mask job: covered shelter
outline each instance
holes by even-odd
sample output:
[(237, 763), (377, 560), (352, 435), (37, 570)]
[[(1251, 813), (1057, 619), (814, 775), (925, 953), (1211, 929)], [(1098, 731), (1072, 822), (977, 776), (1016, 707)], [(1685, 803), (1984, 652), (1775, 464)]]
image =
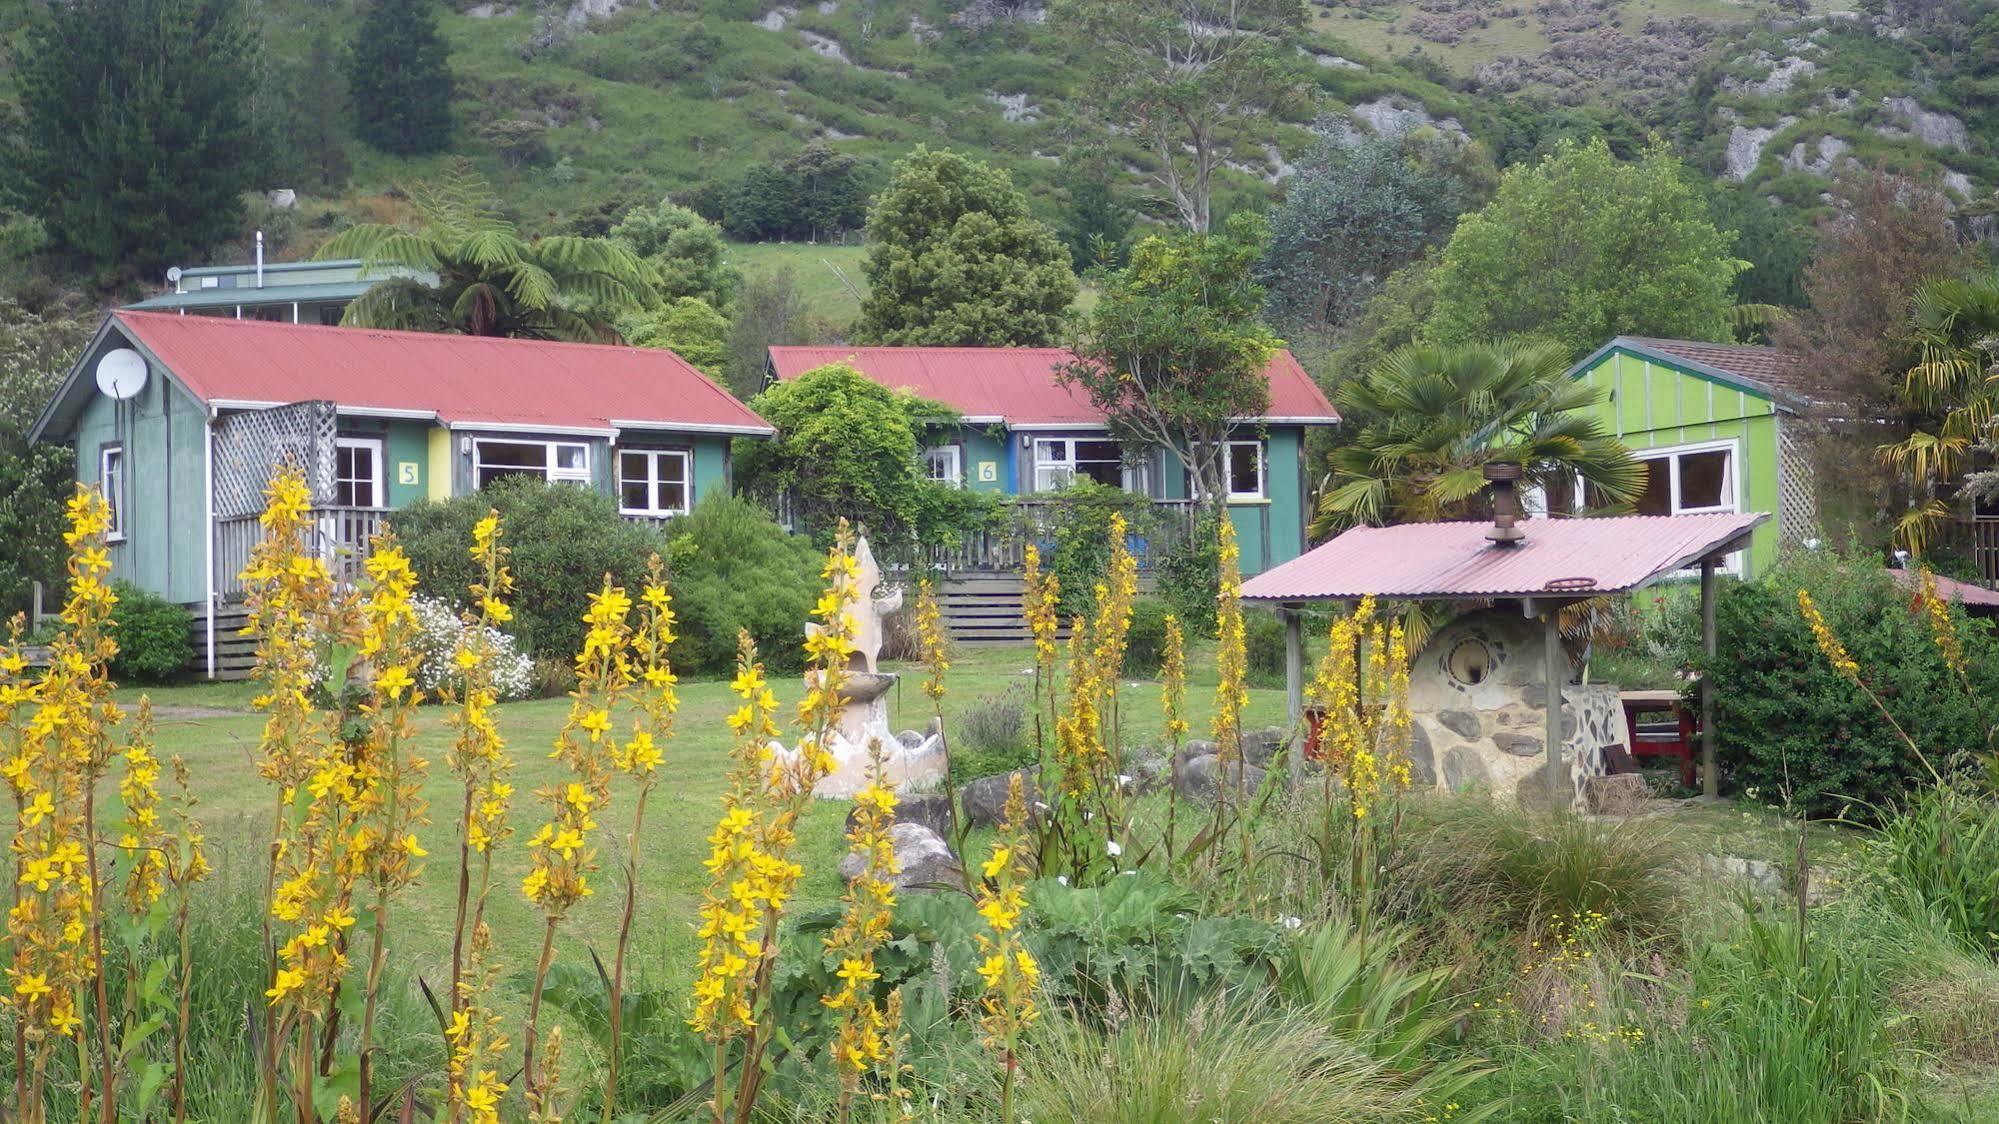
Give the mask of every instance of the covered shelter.
[[(1245, 582), (1243, 599), (1279, 607), (1287, 625), (1286, 678), (1293, 721), (1303, 720), (1304, 648), (1301, 608), (1315, 602), (1401, 601), (1517, 602), (1525, 618), (1541, 621), (1545, 654), (1546, 730), (1543, 741), (1551, 798), (1557, 794), (1562, 767), (1563, 662), (1556, 618), (1564, 606), (1590, 598), (1632, 593), (1663, 580), (1699, 573), (1704, 651), (1714, 652), (1716, 577), (1728, 554), (1743, 547), (1754, 530), (1771, 518), (1765, 513), (1517, 519), (1510, 480), (1495, 480), (1495, 507), (1503, 512), (1494, 522), (1452, 522), (1352, 528), (1323, 545)], [(1713, 737), (1711, 684), (1701, 688), (1703, 790), (1710, 797), (1718, 794)], [(1293, 755), (1293, 771), (1303, 769), (1300, 755)]]

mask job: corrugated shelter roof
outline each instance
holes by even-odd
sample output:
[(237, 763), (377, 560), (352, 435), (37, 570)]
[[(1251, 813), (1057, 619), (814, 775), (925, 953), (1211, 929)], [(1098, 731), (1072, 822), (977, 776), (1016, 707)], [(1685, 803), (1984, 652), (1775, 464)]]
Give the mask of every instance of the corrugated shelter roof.
[(372, 288), (375, 281), (348, 281), (265, 286), (261, 288), (219, 288), (196, 289), (182, 293), (163, 293), (126, 306), (129, 310), (148, 311), (278, 304), (289, 302), (320, 302), (356, 299)]
[(1385, 599), (1475, 599), (1547, 596), (1576, 597), (1635, 590), (1739, 541), (1770, 516), (1762, 513), (1661, 516), (1624, 516), (1522, 521), (1525, 539), (1512, 547), (1490, 543), (1484, 536), (1491, 523), (1468, 521), (1353, 528), (1314, 549), (1249, 580), (1243, 587), (1244, 598), (1263, 601), (1351, 600), (1369, 596)]
[[(314, 399), (329, 400), (348, 412), (430, 417), (450, 426), (608, 431), (624, 428), (762, 434), (774, 432), (766, 422), (706, 376), (669, 350), (632, 347), (319, 326), (120, 310), (107, 322), (204, 402), (220, 408), (253, 408)], [(58, 414), (78, 382), (89, 389), (91, 375), (80, 362), (37, 430)]]
[[(894, 347), (819, 347), (785, 346), (769, 348), (771, 367), (776, 378), (783, 381), (828, 364), (846, 362), (880, 384), (952, 407), (971, 422), (1007, 424), (1014, 427), (1101, 426), (1105, 418), (1079, 389), (1057, 383), (1056, 368), (1075, 361), (1074, 353), (1060, 348)], [(1278, 350), (1267, 367), (1271, 404), (1262, 421), (1312, 425), (1335, 424), (1340, 416), (1289, 350)]]
[[(1940, 575), (1933, 575), (1938, 595), (1946, 601), (1955, 600), (1970, 608), (1986, 608), (1999, 607), (1999, 592)], [(1918, 575), (1911, 571), (1891, 568), (1890, 572), (1900, 584), (1913, 588), (1919, 585)]]
[(1605, 355), (1615, 350), (1623, 350), (1692, 371), (1768, 399), (1786, 408), (1795, 409), (1810, 402), (1815, 392), (1801, 355), (1772, 347), (1630, 336), (1617, 336), (1571, 368), (1571, 377), (1594, 366)]

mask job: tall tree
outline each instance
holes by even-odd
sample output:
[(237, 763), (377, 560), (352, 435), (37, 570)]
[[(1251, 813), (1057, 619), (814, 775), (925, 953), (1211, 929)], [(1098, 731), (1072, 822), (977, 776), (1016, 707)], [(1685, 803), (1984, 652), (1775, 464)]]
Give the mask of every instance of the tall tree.
[(1254, 121), (1302, 96), (1289, 40), (1305, 20), (1302, 0), (1066, 0), (1054, 13), (1057, 24), (1067, 24), (1077, 42), (1090, 44), (1088, 100), (1098, 114), (1143, 142), (1152, 155), (1154, 178), (1183, 222), (1194, 232), (1207, 232), (1212, 220), (1213, 176)]
[(1220, 233), (1150, 236), (1134, 246), (1128, 266), (1107, 278), (1102, 295), (1072, 347), (1079, 359), (1060, 374), (1064, 381), (1081, 388), (1110, 423), (1114, 435), (1130, 445), (1165, 448), (1185, 467), (1199, 500), (1212, 504), (1227, 494), (1223, 463), (1225, 443), (1240, 418), (1262, 416), (1268, 409), (1267, 363), (1279, 342), (1258, 320), (1264, 295), (1253, 274), (1267, 234), (1260, 216), (1247, 213), (1232, 216)]
[(681, 296), (668, 301), (659, 307), (629, 314), (618, 321), (620, 334), (627, 342), (636, 346), (671, 350), (694, 367), (714, 378), (722, 378), (727, 357), (728, 320), (703, 301), (692, 296)]
[(1049, 229), (1028, 212), (1026, 201), (1005, 173), (963, 155), (920, 147), (897, 165), (892, 181), (877, 201), (868, 222), (869, 250), (861, 268), (871, 286), (853, 335), (863, 342), (894, 345), (1045, 346), (1055, 342), (1077, 289), (1067, 250)]
[(0, 301), (0, 619), (27, 608), (33, 581), (58, 592), (67, 551), (63, 540), (64, 504), (73, 492), (76, 468), (73, 451), (67, 446), (28, 444), (27, 433), (60, 381), (76, 351), (89, 339), (94, 323), (60, 316), (45, 318)]
[(376, 284), (347, 308), (342, 321), (349, 325), (495, 336), (581, 340), (610, 340), (617, 315), (655, 303), (654, 273), (626, 244), (612, 239), (568, 235), (527, 238), (495, 211), (490, 189), (477, 175), (461, 169), (441, 184), (418, 184), (409, 190), (417, 220), (414, 228), (372, 223), (352, 227), (329, 240), (318, 253), (321, 258), (360, 258), (370, 267), (404, 274)]
[(814, 140), (798, 152), (775, 161), (749, 166), (730, 189), (723, 203), (723, 228), (731, 237), (747, 240), (791, 238), (814, 240), (838, 236), (861, 226), (866, 221), (869, 169), (860, 161)]
[(448, 46), (437, 30), (434, 0), (370, 0), (352, 46), (348, 71), (356, 134), (366, 143), (388, 154), (409, 155), (440, 151), (449, 143), (452, 126), (450, 107), (453, 83), (448, 66)]
[(39, 216), (57, 245), (80, 254), (102, 269), (123, 268), (143, 273), (199, 257), (210, 246), (238, 232), (243, 220), (242, 193), (248, 189), (259, 158), (246, 109), (246, 93), (255, 83), (249, 63), (251, 37), (240, 0), (65, 0), (49, 5), (29, 32), (18, 70), (23, 129), (6, 186)]
[(663, 198), (656, 206), (634, 205), (608, 234), (628, 246), (656, 271), (659, 297), (667, 302), (680, 297), (694, 297), (715, 310), (726, 310), (740, 282), (740, 275), (724, 261), (724, 246), (719, 228), (693, 211)]
[(1601, 139), (1580, 145), (1565, 143), (1541, 162), (1508, 169), (1491, 204), (1463, 218), (1446, 245), (1434, 275), (1435, 305), (1424, 338), (1444, 344), (1469, 343), (1518, 334), (1550, 338), (1575, 357), (1621, 333), (1712, 340), (1731, 340), (1734, 318), (1731, 283), (1744, 264), (1731, 257), (1729, 236), (1715, 228), (1702, 195), (1691, 185), (1680, 162), (1662, 146), (1653, 146), (1636, 162), (1619, 161)]
[(1527, 483), (1563, 495), (1578, 476), (1593, 493), (1612, 503), (1630, 502), (1643, 486), (1644, 470), (1589, 409), (1604, 391), (1567, 378), (1569, 355), (1560, 345), (1536, 340), (1443, 347), (1416, 344), (1396, 350), (1366, 376), (1343, 385), (1336, 398), (1344, 416), (1360, 425), (1352, 440), (1331, 453), (1332, 483), (1321, 497), (1311, 532), (1324, 536), (1354, 525), (1433, 521), (1481, 516), (1487, 485), (1482, 471), (1487, 463), (1507, 461), (1523, 464)]
[(1476, 201), (1477, 184), (1459, 171), (1460, 152), (1471, 144), (1430, 129), (1393, 135), (1356, 135), (1342, 126), (1328, 126), (1286, 185), (1284, 200), (1272, 215), (1272, 237), (1260, 270), (1273, 322), (1288, 331), (1334, 331), (1350, 322), (1391, 274), (1446, 238), (1459, 215)]
[(1873, 410), (1900, 410), (1902, 376), (1916, 360), (1920, 345), (1912, 297), (1928, 278), (1962, 276), (1973, 260), (1954, 232), (1949, 202), (1936, 190), (1897, 176), (1851, 168), (1835, 178), (1831, 212), (1821, 227), (1818, 248), (1803, 277), (1810, 308), (1776, 328), (1777, 343), (1802, 354), (1830, 400), (1849, 401)]
[(769, 346), (814, 343), (820, 334), (798, 288), (794, 271), (787, 265), (767, 274), (754, 275), (744, 284), (733, 307), (726, 344), (726, 382), (732, 392), (745, 400), (758, 392), (764, 380)]

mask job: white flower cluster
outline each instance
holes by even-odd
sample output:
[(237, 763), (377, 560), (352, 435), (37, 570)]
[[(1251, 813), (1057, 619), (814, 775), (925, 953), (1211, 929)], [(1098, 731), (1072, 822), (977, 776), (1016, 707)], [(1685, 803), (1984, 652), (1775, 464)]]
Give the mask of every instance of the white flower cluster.
[[(459, 676), (454, 657), (471, 631), (479, 626), (463, 622), (456, 607), (446, 601), (420, 595), (412, 598), (412, 607), (420, 627), (417, 643), (423, 659), (417, 676), (419, 685), (426, 692), (456, 691)], [(501, 699), (525, 698), (531, 688), (532, 659), (520, 649), (515, 638), (496, 629), (486, 629), (493, 686)]]

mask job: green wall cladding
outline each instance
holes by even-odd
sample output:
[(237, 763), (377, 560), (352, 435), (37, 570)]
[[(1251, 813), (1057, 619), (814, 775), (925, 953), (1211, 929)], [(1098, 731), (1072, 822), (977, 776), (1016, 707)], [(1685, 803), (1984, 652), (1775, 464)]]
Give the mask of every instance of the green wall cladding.
[(200, 603), (206, 591), (206, 556), (204, 478), (205, 409), (154, 367), (141, 393), (123, 404), (94, 393), (79, 415), (76, 441), (77, 479), (98, 484), (102, 448), (120, 442), (126, 448), (125, 539), (110, 546), (114, 580), (128, 581), (180, 603)]

